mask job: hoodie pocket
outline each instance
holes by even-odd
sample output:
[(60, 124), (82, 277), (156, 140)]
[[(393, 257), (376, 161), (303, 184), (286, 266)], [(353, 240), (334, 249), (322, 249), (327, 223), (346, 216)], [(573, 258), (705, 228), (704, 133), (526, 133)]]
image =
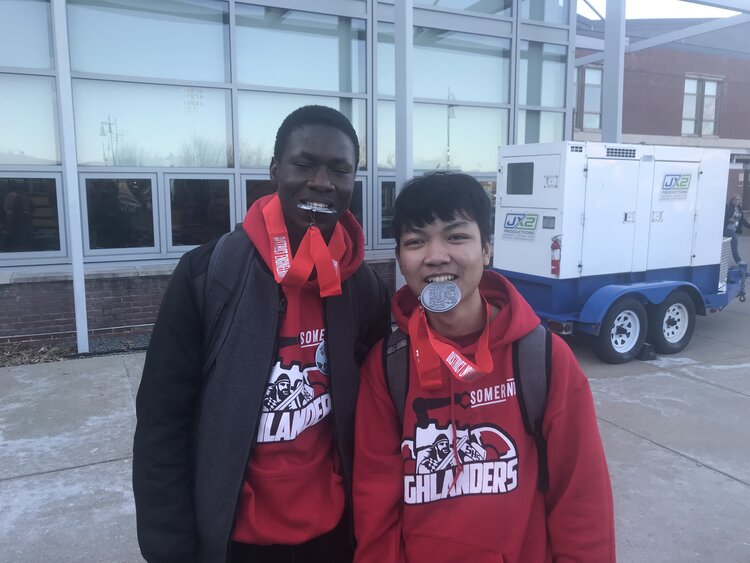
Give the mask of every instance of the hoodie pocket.
[(409, 563), (505, 563), (502, 554), (486, 547), (458, 539), (453, 539), (422, 533), (412, 533), (405, 542), (406, 558)]

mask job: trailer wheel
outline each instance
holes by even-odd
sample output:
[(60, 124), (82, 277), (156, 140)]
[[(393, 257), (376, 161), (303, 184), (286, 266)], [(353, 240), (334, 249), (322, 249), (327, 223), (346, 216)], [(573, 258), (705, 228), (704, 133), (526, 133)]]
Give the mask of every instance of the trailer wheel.
[(648, 327), (646, 311), (643, 305), (633, 297), (624, 297), (611, 306), (604, 318), (599, 334), (595, 339), (593, 345), (593, 351), (602, 361), (612, 364), (626, 363), (636, 357), (644, 343)]
[(694, 331), (696, 318), (695, 313), (695, 306), (690, 296), (682, 290), (673, 291), (660, 305), (654, 307), (650, 314), (649, 341), (657, 352), (664, 354), (673, 354), (682, 351), (687, 345), (691, 339)]

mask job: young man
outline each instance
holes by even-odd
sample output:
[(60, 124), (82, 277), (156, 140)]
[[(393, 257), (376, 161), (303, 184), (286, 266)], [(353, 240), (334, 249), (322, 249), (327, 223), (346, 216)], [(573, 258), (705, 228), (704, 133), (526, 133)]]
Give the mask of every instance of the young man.
[[(389, 332), (388, 292), (364, 261), (364, 241), (361, 229), (349, 210), (359, 153), (358, 137), (349, 121), (339, 112), (322, 106), (307, 106), (292, 112), (278, 130), (269, 173), (278, 193), (259, 199), (221, 249), (245, 244), (242, 259), (248, 265), (234, 288), (216, 287), (230, 263), (212, 259), (216, 242), (193, 249), (181, 258), (166, 292), (150, 343), (136, 405), (138, 420), (134, 444), (133, 479), (141, 554), (150, 562), (351, 562), (350, 498), (354, 407), (359, 381), (359, 365), (370, 346)], [(203, 318), (215, 290), (230, 294), (230, 304), (216, 320)], [(227, 330), (215, 360), (207, 362), (209, 335)]]
[(464, 174), (432, 174), (409, 181), (396, 199), (393, 228), (397, 243), (396, 256), (407, 285), (396, 293), (391, 303), (399, 328), (409, 335), (408, 384), (402, 424), (384, 373), (382, 343), (374, 347), (364, 365), (356, 412), (354, 487), (355, 528), (358, 544), (355, 560), (360, 563), (390, 562), (471, 563), (612, 562), (615, 558), (612, 493), (589, 385), (570, 350), (557, 335), (551, 340), (551, 378), (542, 429), (547, 445), (548, 489), (543, 493), (538, 485), (539, 459), (533, 439), (525, 430), (513, 373), (512, 343), (536, 328), (540, 321), (513, 286), (499, 274), (485, 269), (490, 263), (491, 205), (479, 182)]
[(734, 194), (730, 199), (725, 208), (724, 230), (723, 235), (731, 238), (730, 246), (734, 261), (739, 264), (742, 260), (738, 247), (737, 235), (742, 233), (742, 226), (750, 227), (750, 223), (745, 219), (742, 205), (741, 198), (738, 194)]

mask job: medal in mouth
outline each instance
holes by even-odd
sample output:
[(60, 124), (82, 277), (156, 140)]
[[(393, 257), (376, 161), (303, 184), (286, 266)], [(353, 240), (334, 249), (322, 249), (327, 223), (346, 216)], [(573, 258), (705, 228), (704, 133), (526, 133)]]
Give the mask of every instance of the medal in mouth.
[(460, 302), (461, 296), (460, 288), (456, 284), (451, 281), (430, 282), (421, 292), (419, 299), (425, 310), (435, 313), (441, 313), (446, 312), (452, 309)]
[(336, 209), (326, 204), (318, 202), (301, 202), (296, 205), (300, 209), (314, 213), (332, 214), (336, 214)]

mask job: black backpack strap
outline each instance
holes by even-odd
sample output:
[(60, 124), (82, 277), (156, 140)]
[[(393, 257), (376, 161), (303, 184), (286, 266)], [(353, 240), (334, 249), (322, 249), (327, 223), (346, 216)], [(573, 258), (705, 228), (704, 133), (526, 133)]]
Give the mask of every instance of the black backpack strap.
[(398, 415), (400, 425), (403, 426), (404, 412), (409, 380), (409, 336), (400, 329), (396, 329), (393, 333), (387, 336), (383, 343), (383, 358), (382, 362), (390, 395)]
[(241, 293), (238, 289), (241, 281), (247, 279), (255, 252), (254, 248), (243, 228), (239, 228), (232, 232), (224, 234), (217, 242), (210, 257), (205, 281), (203, 311), (204, 329), (203, 352), (204, 361), (203, 370), (204, 375), (209, 371), (227, 336)]
[(542, 426), (547, 400), (551, 371), (551, 334), (547, 328), (540, 324), (531, 332), (513, 343), (513, 363), (515, 383), (525, 429), (534, 439), (538, 456), (538, 488), (545, 493), (549, 487), (549, 471), (547, 457), (547, 445), (542, 430)]

